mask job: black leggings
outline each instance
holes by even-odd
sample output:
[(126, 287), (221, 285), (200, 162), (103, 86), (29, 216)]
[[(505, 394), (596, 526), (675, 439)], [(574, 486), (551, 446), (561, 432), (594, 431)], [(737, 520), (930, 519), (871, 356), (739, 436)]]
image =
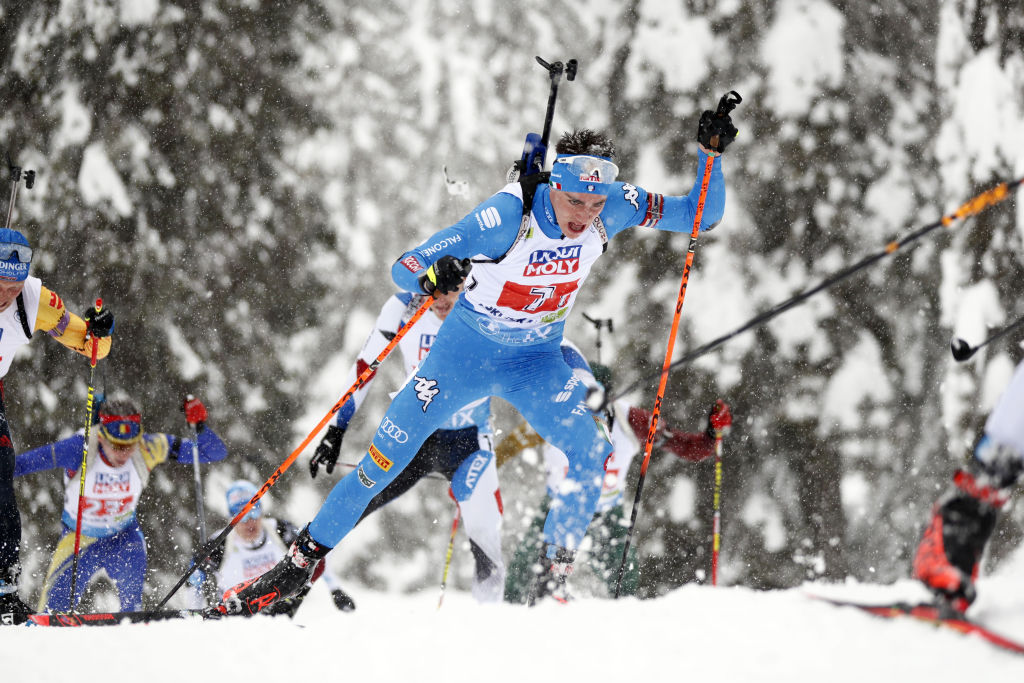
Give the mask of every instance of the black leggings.
[(21, 522), (14, 491), (15, 452), (13, 447), (3, 399), (2, 381), (0, 384), (0, 577), (6, 576), (6, 570), (18, 564), (21, 535)]
[(405, 493), (421, 479), (431, 473), (440, 473), (450, 482), (457, 469), (467, 457), (480, 449), (477, 426), (455, 430), (439, 430), (430, 435), (406, 468), (380, 493), (371, 500), (359, 520), (360, 522), (368, 515)]

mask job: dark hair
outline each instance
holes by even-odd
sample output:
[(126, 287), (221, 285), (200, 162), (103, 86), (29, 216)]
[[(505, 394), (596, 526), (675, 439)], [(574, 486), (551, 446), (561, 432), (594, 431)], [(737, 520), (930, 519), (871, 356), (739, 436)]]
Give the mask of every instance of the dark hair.
[(137, 414), (141, 412), (136, 404), (132, 399), (125, 397), (117, 397), (103, 402), (99, 410), (99, 414), (111, 416), (125, 416)]
[(614, 142), (605, 133), (588, 129), (580, 129), (564, 133), (558, 142), (555, 149), (557, 154), (573, 154), (599, 156), (614, 159), (615, 151)]

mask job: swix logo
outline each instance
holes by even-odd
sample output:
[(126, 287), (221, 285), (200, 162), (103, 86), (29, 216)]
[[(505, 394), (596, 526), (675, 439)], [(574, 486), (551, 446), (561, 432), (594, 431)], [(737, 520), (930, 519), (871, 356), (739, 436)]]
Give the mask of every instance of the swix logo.
[(579, 385), (581, 381), (577, 376), (573, 375), (563, 388), (563, 391), (556, 395), (555, 400), (556, 403), (561, 403), (566, 401), (571, 397), (573, 390)]
[(369, 456), (374, 463), (384, 471), (389, 471), (394, 462), (382, 454), (375, 446), (371, 445), (368, 452)]
[(411, 272), (416, 273), (423, 270), (423, 266), (415, 255), (410, 255), (400, 260), (400, 262)]
[(478, 454), (470, 465), (466, 477), (465, 482), (468, 489), (473, 490), (478, 481), (480, 476), (490, 459), (489, 457), (482, 454)]
[(624, 199), (628, 201), (633, 206), (634, 210), (639, 210), (638, 199), (638, 191), (636, 187), (628, 183), (623, 183), (622, 188)]
[(377, 434), (383, 437), (389, 437), (396, 442), (400, 444), (405, 444), (408, 440), (408, 434), (394, 423), (386, 416), (378, 429)]
[(437, 381), (418, 376), (415, 376), (415, 390), (417, 399), (421, 401), (423, 413), (425, 412), (435, 396), (440, 392), (437, 386)]
[(357, 470), (357, 476), (360, 482), (364, 487), (369, 488), (373, 488), (376, 482), (367, 476), (361, 465)]
[(563, 247), (558, 247), (553, 250), (539, 250), (532, 253), (529, 258), (529, 262), (523, 272), (523, 276), (562, 275), (576, 273), (579, 269), (582, 244)]

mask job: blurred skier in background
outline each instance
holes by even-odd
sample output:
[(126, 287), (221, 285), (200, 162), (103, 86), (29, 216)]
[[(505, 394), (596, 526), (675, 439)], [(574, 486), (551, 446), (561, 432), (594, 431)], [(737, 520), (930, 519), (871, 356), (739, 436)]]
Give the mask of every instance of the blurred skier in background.
[(605, 252), (608, 240), (633, 225), (688, 234), (693, 229), (707, 158), (713, 156), (699, 229), (707, 230), (719, 223), (724, 211), (725, 190), (720, 155), (737, 134), (730, 118), (708, 111), (698, 126), (698, 177), (688, 196), (668, 197), (619, 181), (612, 140), (600, 132), (580, 130), (561, 136), (550, 174), (534, 174), (503, 188), (454, 225), (432, 235), (418, 247), (401, 255), (392, 268), (392, 277), (401, 290), (434, 296), (465, 288), (423, 363), (395, 397), (358, 468), (340, 481), (280, 564), (220, 606), (222, 612), (254, 612), (301, 589), (319, 560), (352, 529), (369, 503), (401, 473), (431, 434), (468, 402), (495, 395), (510, 402), (543, 438), (565, 452), (570, 465), (565, 483), (552, 503), (544, 529), (545, 548), (538, 560), (540, 571), (532, 589), (531, 604), (561, 588), (590, 522), (600, 495), (604, 463), (613, 450), (607, 434), (586, 405), (586, 388), (563, 359), (560, 346), (564, 323), (593, 264)]
[[(300, 532), (290, 521), (264, 516), (261, 501), (258, 500), (202, 565), (189, 579), (194, 591), (194, 607), (206, 606), (208, 602), (215, 604), (223, 593), (233, 586), (256, 578), (277, 564)], [(316, 580), (322, 576), (337, 608), (345, 612), (354, 611), (355, 604), (351, 597), (342, 589), (339, 581), (326, 567), (326, 562), (322, 561), (308, 583), (294, 596), (277, 602), (262, 614), (293, 616)], [(229, 517), (233, 519), (257, 492), (257, 487), (249, 481), (237, 480), (229, 486), (225, 493)]]
[[(628, 529), (628, 519), (624, 509), (624, 491), (627, 474), (634, 456), (641, 451), (649, 429), (651, 413), (620, 400), (608, 404), (602, 417), (609, 430), (614, 449), (606, 464), (599, 501), (587, 533), (592, 542), (586, 558), (588, 567), (607, 585), (609, 594), (614, 594), (622, 555), (621, 547)], [(527, 602), (533, 575), (533, 566), (543, 545), (543, 526), (553, 500), (567, 477), (568, 459), (558, 448), (545, 442), (524, 421), (498, 444), (497, 461), (502, 465), (525, 449), (542, 446), (547, 485), (547, 491), (510, 564), (504, 597), (507, 602), (522, 603)], [(664, 422), (659, 423), (655, 447), (667, 450), (689, 462), (699, 462), (714, 454), (716, 431), (725, 432), (732, 426), (730, 407), (720, 398), (712, 407), (705, 432), (689, 433), (669, 429)], [(596, 387), (607, 396), (614, 391), (612, 371), (609, 367), (598, 363), (589, 364), (576, 346), (567, 340), (563, 340), (562, 351), (567, 363), (588, 387)], [(639, 568), (635, 545), (631, 549), (620, 592), (621, 596), (635, 594), (638, 582)]]
[(930, 521), (917, 548), (913, 564), (913, 575), (957, 611), (964, 612), (976, 597), (975, 581), (978, 575), (979, 563), (987, 543), (995, 527), (999, 511), (1009, 500), (1012, 487), (1021, 480), (1024, 469), (1024, 362), (1021, 361), (985, 424), (984, 432), (974, 449), (973, 456), (965, 467), (954, 472), (952, 487), (935, 503)]
[[(58, 295), (44, 286), (39, 278), (28, 276), (33, 251), (24, 235), (15, 229), (0, 229), (0, 378), (7, 375), (18, 347), (30, 342), (34, 330), (44, 331), (62, 345), (87, 357), (91, 356), (93, 339), (97, 340), (97, 358), (105, 358), (109, 352), (115, 319), (108, 308), (90, 308), (82, 319), (69, 312)], [(19, 554), (21, 538), (21, 521), (14, 492), (15, 452), (5, 407), (2, 380), (0, 380), (0, 623), (20, 623), (25, 621), (30, 610), (20, 598), (17, 592), (20, 572)]]
[[(85, 441), (83, 430), (63, 440), (24, 452), (16, 457), (15, 477), (55, 468), (62, 468), (65, 494), (62, 518), (63, 532), (52, 557), (39, 602), (39, 611), (60, 612), (69, 611), (77, 606), (91, 577), (104, 570), (118, 591), (121, 612), (142, 610), (142, 594), (147, 562), (145, 540), (135, 513), (152, 469), (168, 460), (191, 466), (193, 458), (193, 441), (169, 434), (143, 431), (139, 407), (131, 398), (115, 398), (102, 403), (98, 412), (98, 429), (91, 431), (85, 473), (85, 491), (75, 595), (73, 601), (70, 594), (80, 486), (80, 469)], [(225, 444), (207, 424), (207, 409), (199, 399), (187, 398), (183, 405), (187, 421), (197, 429), (199, 463), (209, 463), (221, 460), (228, 454)]]
[[(472, 593), (479, 602), (500, 602), (504, 586), (506, 570), (501, 551), (502, 505), (493, 450), (493, 431), (489, 397), (483, 397), (461, 407), (425, 441), (402, 472), (369, 502), (357, 521), (402, 495), (430, 473), (439, 473), (450, 482), (450, 494), (460, 509), (464, 527), (469, 538), (475, 564)], [(388, 298), (344, 385), (349, 387), (406, 324), (426, 296), (403, 292)], [(411, 378), (426, 357), (444, 321), (452, 310), (459, 295), (457, 290), (439, 295), (431, 307), (399, 342), (407, 377)], [(324, 465), (328, 474), (332, 472), (339, 456), (342, 439), (352, 417), (365, 397), (369, 381), (341, 409), (318, 446), (310, 464), (311, 475), (315, 478), (319, 465)], [(378, 430), (401, 442), (408, 438), (400, 427), (386, 419)]]

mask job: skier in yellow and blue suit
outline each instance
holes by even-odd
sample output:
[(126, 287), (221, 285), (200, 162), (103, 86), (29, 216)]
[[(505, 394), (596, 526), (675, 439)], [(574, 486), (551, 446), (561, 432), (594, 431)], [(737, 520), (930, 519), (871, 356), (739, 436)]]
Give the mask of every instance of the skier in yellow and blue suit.
[[(28, 451), (17, 456), (15, 476), (56, 468), (64, 469), (65, 500), (62, 517), (63, 533), (54, 552), (39, 602), (39, 611), (66, 611), (77, 605), (91, 576), (103, 569), (117, 587), (122, 611), (142, 610), (142, 591), (147, 562), (144, 538), (136, 516), (136, 509), (152, 468), (169, 461), (192, 465), (193, 442), (173, 435), (143, 432), (140, 411), (131, 399), (113, 399), (102, 404), (99, 411), (99, 428), (90, 434), (89, 455), (85, 472), (85, 491), (76, 592), (72, 606), (70, 592), (80, 484), (79, 473), (85, 437), (81, 432), (63, 440)], [(188, 398), (184, 405), (187, 420), (197, 428), (199, 463), (211, 463), (227, 456), (225, 443), (206, 425), (207, 410), (198, 399)]]
[[(87, 310), (84, 320), (66, 309), (60, 296), (43, 285), (40, 279), (28, 274), (34, 252), (24, 235), (16, 230), (5, 228), (0, 230), (0, 378), (6, 376), (18, 348), (29, 343), (34, 331), (44, 331), (62, 345), (83, 355), (91, 356), (93, 338), (97, 343), (98, 358), (106, 357), (110, 350), (114, 319), (109, 308)], [(20, 572), (19, 553), (21, 538), (21, 521), (14, 490), (15, 451), (4, 405), (3, 384), (0, 379), (0, 623), (19, 623), (24, 621), (29, 610), (17, 593)]]

